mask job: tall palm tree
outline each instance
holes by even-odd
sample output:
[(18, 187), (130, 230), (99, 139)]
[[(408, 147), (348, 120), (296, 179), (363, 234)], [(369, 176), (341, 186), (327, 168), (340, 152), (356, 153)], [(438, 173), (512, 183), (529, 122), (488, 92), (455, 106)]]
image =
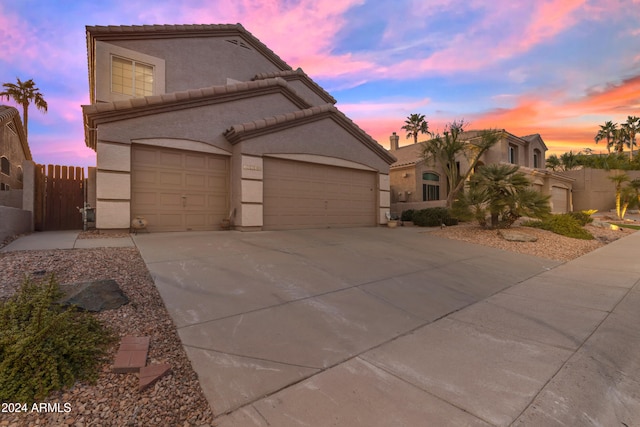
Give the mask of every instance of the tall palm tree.
[(627, 120), (623, 125), (622, 123), (622, 128), (624, 128), (627, 135), (627, 143), (630, 148), (630, 160), (634, 159), (633, 158), (633, 150), (634, 145), (637, 145), (635, 141), (636, 135), (638, 133), (640, 133), (640, 117), (632, 116), (628, 116)]
[(618, 125), (613, 123), (612, 121), (608, 121), (603, 125), (601, 125), (599, 130), (594, 139), (595, 139), (596, 144), (602, 140), (607, 140), (607, 149), (610, 153), (613, 142), (615, 137), (615, 133)]
[(406, 139), (413, 137), (414, 143), (418, 143), (418, 134), (431, 134), (428, 129), (428, 123), (425, 119), (425, 116), (420, 114), (410, 114), (405, 121), (405, 125), (400, 128), (407, 131)]
[(616, 152), (620, 154), (624, 153), (624, 148), (628, 143), (629, 135), (626, 128), (622, 127), (618, 128), (614, 131), (613, 146)]
[(0, 98), (5, 97), (9, 100), (12, 100), (23, 107), (23, 116), (25, 137), (28, 137), (28, 111), (29, 105), (33, 102), (37, 109), (45, 113), (47, 112), (48, 107), (47, 103), (32, 79), (23, 82), (17, 77), (17, 83), (3, 83), (4, 91), (0, 93)]

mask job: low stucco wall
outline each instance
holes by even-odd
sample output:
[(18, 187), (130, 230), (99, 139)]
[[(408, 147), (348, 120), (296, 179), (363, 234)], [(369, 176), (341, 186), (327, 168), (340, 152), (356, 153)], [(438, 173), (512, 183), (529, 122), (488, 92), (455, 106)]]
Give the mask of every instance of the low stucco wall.
[(10, 207), (0, 206), (0, 241), (2, 241), (8, 237), (33, 231), (32, 228), (32, 213), (24, 210)]
[(559, 174), (575, 179), (572, 189), (573, 203), (573, 210), (576, 211), (595, 209), (601, 212), (605, 212), (615, 208), (615, 185), (609, 177), (616, 174), (625, 173), (632, 179), (640, 178), (640, 171), (632, 171), (606, 170), (586, 168), (561, 172)]

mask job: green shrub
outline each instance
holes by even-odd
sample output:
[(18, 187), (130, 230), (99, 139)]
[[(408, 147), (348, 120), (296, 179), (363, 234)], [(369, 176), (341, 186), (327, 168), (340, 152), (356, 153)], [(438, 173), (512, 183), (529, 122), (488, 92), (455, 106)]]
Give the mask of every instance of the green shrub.
[(413, 214), (413, 221), (415, 225), (429, 227), (445, 225), (449, 226), (458, 224), (458, 220), (451, 216), (449, 209), (440, 207), (428, 208), (416, 211)]
[(415, 211), (416, 210), (410, 209), (407, 210), (402, 212), (401, 217), (401, 221), (413, 221), (413, 215)]
[(582, 226), (584, 226), (588, 224), (593, 222), (593, 219), (589, 213), (584, 211), (579, 211), (581, 212), (570, 212), (567, 214), (577, 220), (580, 224)]
[(90, 314), (76, 311), (73, 307), (63, 308), (55, 302), (62, 294), (53, 275), (48, 282), (38, 283), (25, 279), (18, 292), (7, 301), (0, 303), (0, 401), (30, 403), (47, 396), (52, 391), (71, 385), (77, 380), (93, 381), (97, 379), (99, 365), (103, 360), (107, 346), (113, 341), (112, 335)]
[(554, 232), (554, 233), (568, 237), (587, 240), (590, 240), (594, 238), (589, 232), (582, 227), (579, 221), (569, 214), (558, 214), (554, 215), (551, 215), (541, 221), (526, 221), (523, 225), (546, 230)]

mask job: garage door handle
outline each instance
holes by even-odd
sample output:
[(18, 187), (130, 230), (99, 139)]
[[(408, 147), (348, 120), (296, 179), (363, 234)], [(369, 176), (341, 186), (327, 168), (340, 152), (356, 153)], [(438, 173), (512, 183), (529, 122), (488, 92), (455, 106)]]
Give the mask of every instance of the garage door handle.
[(186, 208), (187, 198), (186, 196), (182, 196), (182, 202), (184, 208), (185, 206)]

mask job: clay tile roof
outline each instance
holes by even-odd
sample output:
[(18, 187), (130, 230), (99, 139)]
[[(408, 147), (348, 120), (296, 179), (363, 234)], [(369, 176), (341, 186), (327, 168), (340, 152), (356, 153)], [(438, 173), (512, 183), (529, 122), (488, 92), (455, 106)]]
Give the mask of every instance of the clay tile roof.
[(393, 150), (391, 153), (396, 157), (396, 161), (390, 167), (397, 167), (410, 165), (414, 165), (422, 160), (421, 155), (421, 144), (419, 143), (417, 144), (412, 144), (400, 147), (396, 150)]
[(372, 138), (332, 104), (326, 104), (292, 112), (278, 115), (232, 126), (224, 132), (225, 137), (232, 143), (236, 143), (245, 137), (249, 137), (252, 133), (260, 133), (271, 128), (276, 130), (284, 126), (291, 125), (297, 122), (306, 120), (316, 117), (320, 118), (330, 115), (340, 124), (347, 129), (362, 142), (378, 154), (382, 158), (390, 164), (396, 160), (394, 156), (381, 146)]
[(291, 70), (290, 66), (250, 32), (245, 29), (240, 23), (236, 24), (212, 24), (158, 25), (86, 26), (87, 38), (89, 46), (92, 50), (93, 40), (118, 40), (142, 38), (200, 37), (205, 36), (243, 36), (255, 49), (263, 54), (282, 70)]
[(286, 70), (274, 72), (256, 74), (253, 79), (259, 81), (264, 79), (277, 78), (282, 78), (285, 80), (301, 80), (311, 86), (318, 95), (325, 101), (334, 104), (337, 102), (333, 97), (312, 79), (300, 68), (293, 70)]
[[(259, 81), (242, 82), (234, 84), (219, 86), (213, 86), (205, 88), (136, 98), (112, 102), (106, 102), (82, 106), (87, 128), (91, 129), (96, 126), (92, 121), (94, 116), (101, 113), (119, 112), (124, 114), (133, 109), (160, 108), (165, 105), (174, 107), (183, 103), (189, 103), (196, 102), (236, 93), (240, 94), (245, 92), (279, 86), (290, 92), (289, 97), (301, 107), (310, 105), (297, 95), (284, 80), (277, 78), (272, 78), (267, 80)], [(94, 148), (94, 135), (85, 134), (85, 141), (88, 147)]]

